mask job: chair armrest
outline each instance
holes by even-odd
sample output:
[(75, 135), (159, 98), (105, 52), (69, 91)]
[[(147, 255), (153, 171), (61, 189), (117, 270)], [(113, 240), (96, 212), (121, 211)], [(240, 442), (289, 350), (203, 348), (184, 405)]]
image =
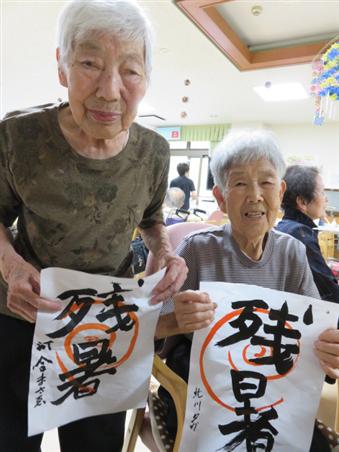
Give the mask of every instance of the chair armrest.
[(173, 399), (176, 408), (177, 418), (177, 433), (173, 449), (173, 452), (178, 452), (183, 429), (185, 414), (187, 391), (187, 383), (167, 366), (161, 359), (161, 358), (155, 354), (152, 373), (155, 379), (169, 392)]

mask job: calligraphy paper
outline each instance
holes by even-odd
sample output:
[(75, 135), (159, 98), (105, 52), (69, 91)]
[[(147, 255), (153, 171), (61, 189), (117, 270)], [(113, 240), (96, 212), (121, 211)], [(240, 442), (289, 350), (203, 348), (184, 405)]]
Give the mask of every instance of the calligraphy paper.
[(164, 270), (144, 279), (137, 280), (90, 274), (58, 268), (49, 268), (41, 271), (41, 297), (60, 300), (62, 307), (58, 313), (48, 313), (38, 312), (32, 349), (29, 397), (29, 436), (37, 434), (81, 418), (102, 414), (113, 413), (145, 406), (147, 397), (154, 353), (154, 335), (161, 304), (149, 305), (151, 291), (164, 274)]
[(304, 452), (309, 450), (313, 432), (314, 424), (324, 378), (324, 374), (313, 351), (314, 342), (325, 329), (337, 327), (339, 305), (307, 297), (250, 285), (213, 282), (202, 282), (201, 287), (217, 305), (214, 321), (210, 326), (194, 333), (191, 354), (187, 401), (183, 436), (180, 448), (180, 452), (245, 451), (262, 450), (280, 452)]

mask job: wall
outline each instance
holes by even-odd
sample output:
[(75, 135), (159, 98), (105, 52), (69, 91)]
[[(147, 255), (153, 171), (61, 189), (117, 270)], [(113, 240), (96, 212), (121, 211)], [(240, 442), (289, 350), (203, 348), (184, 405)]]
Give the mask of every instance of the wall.
[(321, 126), (316, 126), (312, 124), (302, 124), (266, 125), (262, 123), (238, 123), (232, 125), (232, 130), (243, 128), (266, 128), (273, 131), (276, 135), (287, 164), (300, 163), (304, 163), (317, 166), (321, 168), (325, 186), (329, 188), (339, 188), (339, 123), (327, 121)]
[(271, 128), (277, 135), (283, 153), (288, 163), (293, 163), (293, 157), (299, 158), (305, 162), (322, 168), (322, 174), (326, 187), (331, 188), (339, 188), (339, 125), (334, 123), (326, 122), (322, 126), (308, 125), (290, 125), (272, 126)]

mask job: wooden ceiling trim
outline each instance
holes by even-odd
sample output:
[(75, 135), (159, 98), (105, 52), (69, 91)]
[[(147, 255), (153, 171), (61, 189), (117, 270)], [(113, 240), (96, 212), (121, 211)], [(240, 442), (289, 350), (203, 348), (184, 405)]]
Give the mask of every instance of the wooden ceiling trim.
[(311, 62), (313, 59), (322, 49), (326, 45), (328, 41), (319, 41), (321, 42), (300, 45), (291, 47), (279, 48), (261, 51), (252, 52), (251, 66), (250, 69), (254, 69), (289, 65), (300, 64)]
[(233, 63), (240, 70), (251, 70), (255, 69), (306, 63), (311, 61), (320, 51), (326, 43), (326, 41), (286, 47), (281, 47), (273, 49), (257, 51), (250, 51), (247, 46), (217, 10), (216, 6), (229, 1), (238, 1), (236, 0), (173, 0), (177, 5), (203, 32)]
[(205, 32), (227, 57), (228, 56), (235, 65), (248, 66), (250, 63), (252, 55), (248, 48), (244, 44), (236, 33), (228, 23), (224, 19), (215, 7), (208, 7), (203, 9), (205, 14), (210, 20), (210, 25), (208, 29), (205, 29)]

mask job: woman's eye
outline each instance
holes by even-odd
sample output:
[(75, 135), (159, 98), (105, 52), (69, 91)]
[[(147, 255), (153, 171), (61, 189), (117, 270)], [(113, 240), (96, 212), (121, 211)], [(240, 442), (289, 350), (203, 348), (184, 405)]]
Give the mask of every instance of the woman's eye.
[(239, 182), (241, 181), (235, 183), (236, 188), (237, 187), (241, 187), (247, 185), (243, 182)]
[(82, 61), (81, 64), (84, 68), (88, 68), (91, 69), (93, 68), (98, 69), (97, 65), (92, 61), (88, 60), (84, 60), (86, 61)]
[(124, 70), (124, 74), (128, 76), (139, 76), (139, 74), (136, 70), (129, 68), (128, 68)]

